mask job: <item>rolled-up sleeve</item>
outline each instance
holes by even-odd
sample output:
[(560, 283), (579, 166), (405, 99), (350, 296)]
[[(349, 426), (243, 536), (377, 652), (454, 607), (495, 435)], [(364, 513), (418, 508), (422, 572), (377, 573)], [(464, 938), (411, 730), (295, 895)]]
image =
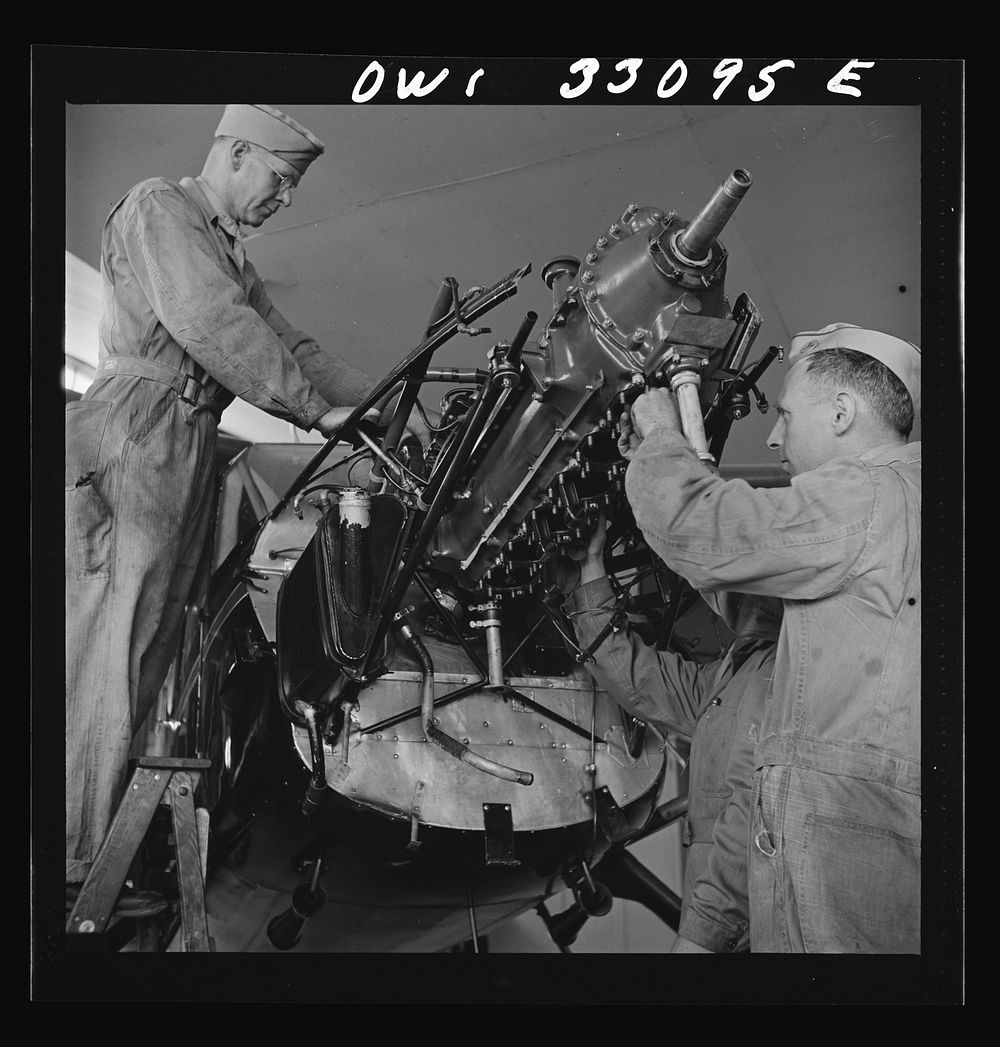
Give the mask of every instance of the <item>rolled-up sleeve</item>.
[(159, 321), (177, 343), (214, 379), (233, 394), (271, 414), (309, 428), (331, 406), (306, 377), (278, 335), (252, 306), (242, 286), (222, 268), (206, 235), (201, 215), (179, 192), (152, 191), (134, 200), (121, 220), (122, 243), (132, 270)]
[(876, 489), (864, 463), (853, 457), (838, 458), (817, 469), (795, 477), (787, 488), (755, 489), (741, 479), (724, 480), (702, 464), (681, 435), (665, 428), (653, 431), (643, 440), (626, 470), (626, 492), (637, 522), (649, 546), (674, 570), (700, 591), (734, 590), (793, 599), (816, 599), (838, 590), (859, 567), (870, 539)]
[[(597, 682), (610, 696), (644, 720), (675, 730), (689, 737), (693, 732), (699, 715), (711, 695), (715, 663), (703, 666), (668, 651), (656, 651), (624, 627), (608, 634), (585, 665)], [(581, 646), (590, 646), (615, 610), (615, 597), (607, 578), (603, 577), (584, 584), (569, 595), (563, 605), (571, 619)]]

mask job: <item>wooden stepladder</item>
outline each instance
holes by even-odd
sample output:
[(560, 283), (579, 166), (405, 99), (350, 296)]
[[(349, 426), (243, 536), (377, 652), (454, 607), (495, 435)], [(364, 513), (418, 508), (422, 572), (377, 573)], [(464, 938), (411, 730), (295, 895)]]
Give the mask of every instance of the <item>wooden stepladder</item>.
[(200, 842), (193, 796), (201, 771), (211, 766), (210, 760), (160, 757), (138, 758), (131, 780), (67, 921), (67, 933), (102, 933), (106, 930), (131, 864), (147, 832), (157, 807), (163, 802), (170, 806), (175, 845), (181, 920), (182, 947), (185, 952), (211, 952), (213, 944), (208, 934), (204, 894), (203, 855), (205, 844)]

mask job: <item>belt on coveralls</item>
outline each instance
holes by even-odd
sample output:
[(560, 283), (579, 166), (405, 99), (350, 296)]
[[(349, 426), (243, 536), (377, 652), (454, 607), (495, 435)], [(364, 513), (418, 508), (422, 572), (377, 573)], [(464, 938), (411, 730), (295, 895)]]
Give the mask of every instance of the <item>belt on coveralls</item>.
[(97, 377), (116, 375), (126, 375), (156, 381), (167, 385), (175, 392), (179, 399), (197, 409), (204, 408), (210, 412), (218, 423), (221, 418), (221, 409), (214, 399), (204, 388), (201, 382), (190, 375), (144, 358), (120, 355), (105, 358), (98, 366)]

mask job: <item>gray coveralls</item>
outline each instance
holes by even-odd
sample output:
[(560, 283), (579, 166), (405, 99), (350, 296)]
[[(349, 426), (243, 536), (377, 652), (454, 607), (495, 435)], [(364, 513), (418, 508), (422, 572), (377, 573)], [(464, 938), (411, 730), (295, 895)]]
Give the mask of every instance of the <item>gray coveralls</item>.
[(357, 404), (374, 384), (371, 378), (290, 325), (274, 308), (236, 236), (238, 229), (200, 179), (174, 182), (157, 177), (140, 183), (112, 210), (103, 232), (101, 264), (104, 310), (100, 327), (100, 362), (97, 377), (81, 399), (66, 405), (66, 676), (67, 882), (83, 881), (108, 828), (123, 787), (131, 741), (155, 701), (167, 673), (210, 519), (217, 424), (223, 409), (237, 396), (306, 430), (331, 407)]
[(788, 488), (754, 489), (741, 480), (723, 481), (698, 459), (682, 435), (662, 426), (647, 435), (628, 466), (625, 489), (644, 537), (665, 562), (703, 592), (736, 590), (782, 598), (784, 614), (775, 663), (773, 696), (762, 720), (757, 748), (750, 850), (751, 947), (754, 952), (916, 953), (920, 951), (921, 761), (920, 709), (921, 689), (921, 444), (877, 446), (860, 455), (840, 457), (794, 477)]
[[(656, 727), (674, 730), (691, 739), (687, 812), (682, 836), (686, 850), (679, 935), (713, 952), (745, 951), (749, 946), (747, 843), (754, 750), (758, 727), (770, 691), (780, 614), (763, 608), (720, 657), (701, 664), (670, 651), (654, 650), (626, 628), (608, 635), (586, 666), (610, 697)], [(616, 599), (606, 576), (581, 585), (563, 601), (583, 647), (592, 643), (615, 609)]]

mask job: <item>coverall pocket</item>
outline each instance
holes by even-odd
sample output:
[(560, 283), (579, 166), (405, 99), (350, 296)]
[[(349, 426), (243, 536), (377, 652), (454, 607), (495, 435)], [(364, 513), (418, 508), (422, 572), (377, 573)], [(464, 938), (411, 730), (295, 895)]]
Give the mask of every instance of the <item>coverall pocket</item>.
[(707, 806), (717, 811), (720, 800), (727, 798), (731, 793), (731, 787), (727, 780), (727, 771), (736, 733), (738, 709), (731, 696), (718, 705), (710, 705), (700, 719), (693, 738), (690, 777), (692, 794), (696, 793), (700, 796), (715, 798), (715, 802), (709, 802)]
[(107, 470), (101, 464), (101, 450), (112, 405), (108, 402), (83, 400), (67, 404), (66, 418), (65, 490), (66, 504), (66, 572), (77, 579), (107, 577), (109, 573), (113, 516), (102, 492), (102, 487), (107, 481)]
[(806, 816), (800, 856), (787, 855), (795, 882), (803, 942), (806, 952), (867, 953), (919, 953), (920, 913), (920, 842), (883, 827), (810, 813)]

